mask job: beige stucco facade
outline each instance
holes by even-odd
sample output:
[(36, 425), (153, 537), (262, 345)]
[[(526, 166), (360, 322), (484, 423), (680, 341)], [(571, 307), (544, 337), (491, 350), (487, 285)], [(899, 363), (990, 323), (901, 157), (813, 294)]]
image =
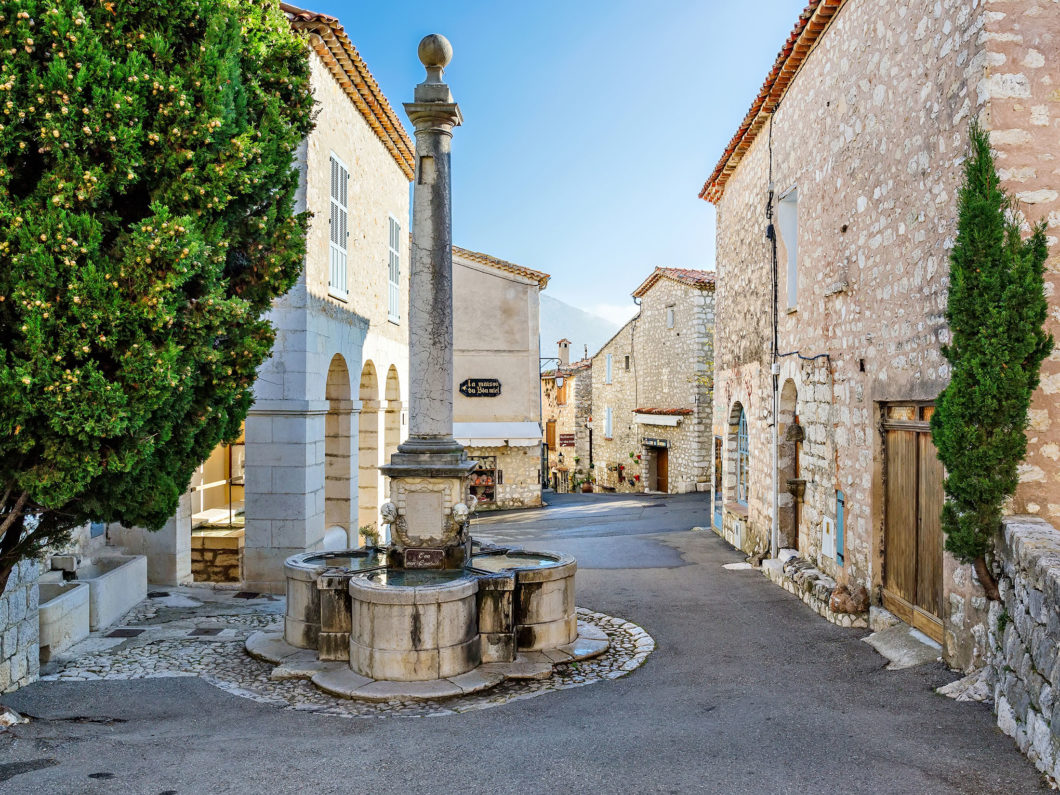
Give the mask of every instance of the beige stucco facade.
[(611, 338), (592, 359), (592, 457), (597, 490), (628, 492), (657, 491), (675, 493), (710, 490), (711, 371), (713, 362), (714, 278), (710, 272), (659, 268), (633, 293), (640, 301), (640, 312)]
[[(718, 314), (713, 433), (723, 441), (722, 518), (725, 537), (750, 553), (768, 549), (773, 515), (772, 432), (778, 420), (779, 518), (782, 546), (792, 546), (837, 582), (866, 586), (877, 601), (882, 580), (885, 507), (882, 422), (889, 404), (933, 401), (948, 382), (949, 370), (939, 348), (949, 339), (945, 319), (949, 256), (956, 229), (956, 201), (970, 120), (977, 118), (989, 128), (1004, 185), (1022, 199), (1025, 216), (1057, 226), (1056, 164), (1058, 107), (1054, 82), (1060, 49), (1060, 22), (1052, 3), (902, 0), (889, 5), (886, 14), (871, 0), (847, 0), (820, 36), (749, 145), (727, 168), (717, 206)], [(1055, 422), (1060, 418), (1060, 361), (1055, 353), (1046, 363), (1032, 414), (1031, 445), (1014, 509), (1060, 518)], [(983, 602), (970, 570), (945, 557), (943, 617), (950, 661), (968, 665), (965, 633)], [(777, 239), (779, 416), (773, 411), (771, 253), (765, 212), (771, 190)], [(748, 421), (747, 499), (737, 495), (738, 428), (741, 410)], [(806, 481), (796, 531), (791, 519), (794, 498), (786, 480)], [(1058, 280), (1055, 232), (1051, 231), (1047, 289), (1052, 296)], [(842, 524), (840, 550), (823, 550), (822, 528)], [(797, 444), (789, 431), (795, 423), (805, 435)]]
[[(471, 491), (479, 500), (479, 510), (540, 506), (541, 502), (541, 411), (539, 387), (539, 296), (549, 276), (476, 252), (453, 247), (454, 334), (454, 435), (481, 464), (471, 478)], [(490, 387), (477, 397), (470, 385), (490, 383)]]

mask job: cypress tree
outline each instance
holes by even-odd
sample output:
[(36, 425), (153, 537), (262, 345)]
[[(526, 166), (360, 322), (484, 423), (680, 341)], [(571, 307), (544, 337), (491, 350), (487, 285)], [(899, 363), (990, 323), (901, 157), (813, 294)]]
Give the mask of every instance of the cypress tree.
[(1033, 227), (1028, 238), (1022, 238), (1013, 200), (1000, 188), (986, 132), (974, 123), (970, 130), (970, 152), (958, 201), (958, 233), (950, 258), (950, 280), (946, 316), (952, 340), (941, 350), (951, 366), (951, 381), (940, 396), (931, 424), (933, 438), (946, 472), (942, 519), (946, 548), (960, 560), (973, 565), (990, 598), (998, 599), (997, 587), (985, 559), (1000, 526), (1003, 504), (1018, 486), (1018, 466), (1026, 454), (1026, 430), (1031, 397), (1039, 382), (1040, 364), (1052, 349), (1053, 338), (1042, 329), (1047, 313), (1043, 276), (1047, 250), (1044, 222)]
[(291, 215), (297, 180), (292, 154), (312, 126), (307, 49), (272, 0), (46, 0), (8, 0), (0, 6), (0, 579), (1, 593), (16, 561), (67, 540), (71, 529), (93, 519), (158, 529), (172, 513), (195, 468), (219, 442), (235, 437), (250, 405), (254, 372), (270, 351), (274, 332), (262, 315), (295, 281), (304, 255), (306, 218)]

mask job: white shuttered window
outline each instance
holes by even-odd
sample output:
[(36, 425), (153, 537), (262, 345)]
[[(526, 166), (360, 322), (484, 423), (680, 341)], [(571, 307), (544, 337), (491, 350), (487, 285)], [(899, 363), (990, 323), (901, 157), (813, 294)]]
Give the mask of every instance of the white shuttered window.
[(390, 321), (396, 323), (400, 321), (401, 300), (400, 289), (400, 242), (401, 226), (395, 217), (389, 216), (389, 241), (388, 288), (389, 302), (388, 317)]
[(329, 292), (332, 296), (345, 300), (348, 294), (347, 285), (348, 191), (348, 171), (342, 162), (332, 153), (330, 160), (331, 171), (330, 210), (330, 238), (329, 242), (330, 258)]

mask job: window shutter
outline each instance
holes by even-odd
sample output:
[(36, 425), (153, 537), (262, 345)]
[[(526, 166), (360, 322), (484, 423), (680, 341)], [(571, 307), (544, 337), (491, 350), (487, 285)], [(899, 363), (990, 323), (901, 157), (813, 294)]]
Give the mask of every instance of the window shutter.
[(605, 412), (605, 425), (604, 434), (606, 438), (612, 438), (613, 422), (613, 411), (611, 407), (606, 407)]
[(605, 384), (612, 384), (613, 372), (613, 357), (610, 353), (605, 356)]
[(401, 228), (399, 222), (391, 216), (389, 222), (388, 271), (388, 294), (389, 298), (388, 315), (391, 321), (396, 322), (400, 320), (401, 299), (400, 288), (400, 240)]
[(335, 155), (331, 155), (330, 226), (329, 248), (330, 256), (329, 293), (344, 300), (348, 296), (347, 285), (348, 194), (348, 171)]

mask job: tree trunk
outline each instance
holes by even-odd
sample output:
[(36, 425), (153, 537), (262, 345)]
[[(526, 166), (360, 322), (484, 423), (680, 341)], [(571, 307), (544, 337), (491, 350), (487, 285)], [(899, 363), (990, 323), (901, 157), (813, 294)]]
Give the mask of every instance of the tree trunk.
[(985, 557), (979, 556), (973, 562), (973, 566), (976, 574), (983, 588), (988, 599), (995, 601), (1000, 601), (1000, 595), (996, 581), (986, 562)]

